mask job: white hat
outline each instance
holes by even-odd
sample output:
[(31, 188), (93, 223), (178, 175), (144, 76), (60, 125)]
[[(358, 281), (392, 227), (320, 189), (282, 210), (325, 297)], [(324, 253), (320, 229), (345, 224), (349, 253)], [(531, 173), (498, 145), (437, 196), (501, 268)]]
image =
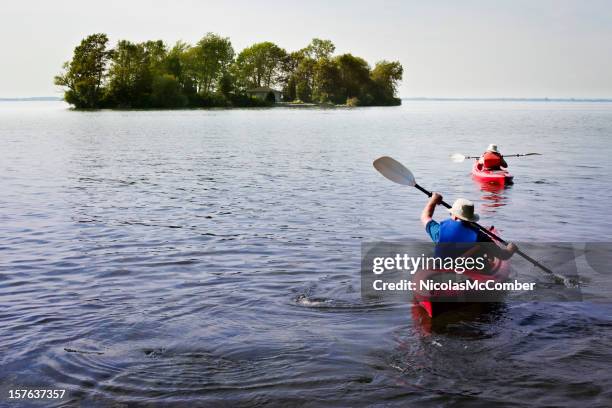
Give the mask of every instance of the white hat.
[(500, 153), (499, 152), (498, 148), (496, 144), (489, 144), (488, 148), (487, 146), (487, 151), (494, 152)]
[(479, 215), (474, 213), (474, 204), (470, 201), (466, 199), (458, 198), (453, 204), (449, 212), (453, 215), (462, 220), (466, 221), (475, 222), (479, 220)]

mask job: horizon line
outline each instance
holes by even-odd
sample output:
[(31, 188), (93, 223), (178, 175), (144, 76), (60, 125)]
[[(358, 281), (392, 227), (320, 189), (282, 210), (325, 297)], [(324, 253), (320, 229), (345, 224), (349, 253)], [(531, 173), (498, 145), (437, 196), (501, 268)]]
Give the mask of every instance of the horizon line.
[(592, 102), (612, 102), (612, 97), (502, 97), (504, 96), (496, 97), (430, 97), (420, 96), (418, 97), (403, 97), (399, 99), (417, 101), (421, 100), (430, 101), (549, 101), (553, 102), (557, 101)]

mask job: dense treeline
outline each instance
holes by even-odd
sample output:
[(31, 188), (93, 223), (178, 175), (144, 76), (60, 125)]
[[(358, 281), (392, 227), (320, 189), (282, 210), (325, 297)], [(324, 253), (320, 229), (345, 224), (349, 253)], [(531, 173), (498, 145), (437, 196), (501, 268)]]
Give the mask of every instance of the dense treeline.
[(361, 58), (348, 54), (334, 56), (335, 47), (330, 40), (314, 39), (306, 48), (290, 53), (270, 42), (257, 43), (236, 54), (229, 39), (210, 33), (193, 46), (180, 41), (170, 48), (161, 41), (148, 41), (140, 44), (121, 39), (114, 48), (109, 48), (107, 35), (94, 34), (87, 37), (75, 48), (72, 60), (64, 64), (64, 72), (55, 77), (55, 83), (66, 88), (64, 100), (78, 108), (166, 108), (199, 107), (262, 106), (272, 103), (268, 98), (263, 100), (247, 96), (247, 90), (253, 88), (270, 87), (282, 90), (284, 100), (330, 104), (343, 104), (367, 106), (378, 105), (397, 105), (401, 102), (396, 96), (396, 86), (402, 78), (403, 70), (399, 62), (380, 61), (372, 68)]

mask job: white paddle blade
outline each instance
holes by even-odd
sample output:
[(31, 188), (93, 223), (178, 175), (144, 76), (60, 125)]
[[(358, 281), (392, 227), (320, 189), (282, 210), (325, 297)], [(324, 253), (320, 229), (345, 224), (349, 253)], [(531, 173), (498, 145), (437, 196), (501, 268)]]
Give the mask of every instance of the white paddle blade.
[(408, 169), (399, 162), (392, 158), (387, 156), (384, 156), (377, 159), (373, 162), (374, 167), (384, 176), (388, 179), (396, 183), (409, 186), (415, 186), (416, 182), (414, 177), (410, 170)]
[(450, 157), (453, 162), (458, 163), (463, 162), (466, 158), (467, 157), (461, 154), (457, 153), (456, 154), (452, 154)]

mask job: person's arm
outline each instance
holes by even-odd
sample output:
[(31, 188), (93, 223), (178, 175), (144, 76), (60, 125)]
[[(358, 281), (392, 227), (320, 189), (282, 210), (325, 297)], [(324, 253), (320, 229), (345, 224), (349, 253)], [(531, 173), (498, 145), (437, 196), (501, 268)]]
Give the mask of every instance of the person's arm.
[(501, 162), (500, 166), (506, 168), (508, 167), (507, 163), (503, 157), (504, 156), (500, 156)]
[(514, 243), (510, 242), (506, 247), (507, 248), (500, 248), (501, 255), (500, 258), (504, 260), (508, 259), (513, 256), (513, 255), (518, 249), (518, 248)]
[(494, 243), (493, 239), (482, 231), (478, 231), (478, 241), (485, 243), (487, 247), (486, 251), (490, 256), (504, 260), (506, 260), (513, 256), (513, 255), (519, 248), (513, 243), (509, 243), (504, 249), (504, 247)]
[(505, 248), (501, 246), (496, 245), (491, 242), (490, 246), (489, 246), (487, 251), (490, 256), (504, 260), (506, 260), (512, 257), (514, 253), (519, 249), (514, 243), (509, 243)]
[(435, 210), (436, 205), (440, 204), (444, 198), (438, 193), (434, 192), (422, 211), (421, 218), (421, 222), (425, 227), (431, 221)]

